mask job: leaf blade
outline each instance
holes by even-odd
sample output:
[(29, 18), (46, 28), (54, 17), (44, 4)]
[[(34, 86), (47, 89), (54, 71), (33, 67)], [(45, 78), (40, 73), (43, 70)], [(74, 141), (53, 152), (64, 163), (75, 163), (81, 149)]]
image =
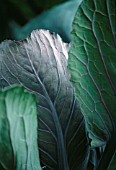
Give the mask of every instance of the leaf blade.
[(22, 169), (37, 170), (37, 169), (41, 170), (39, 159), (37, 141), (37, 109), (35, 99), (35, 97), (26, 92), (23, 87), (11, 87), (11, 88), (0, 91), (0, 127), (1, 125), (0, 132), (1, 135), (0, 140), (0, 165), (2, 169), (18, 169), (16, 170)]
[[(116, 95), (114, 86), (116, 74), (115, 67), (115, 57), (114, 57), (116, 53), (114, 36), (116, 31), (116, 27), (114, 25), (115, 20), (114, 9), (114, 2), (108, 1), (95, 1), (97, 0), (92, 1), (86, 0), (88, 1), (84, 1), (77, 12), (73, 25), (73, 31), (72, 35), (73, 37), (73, 41), (72, 48), (70, 52), (69, 63), (69, 67), (71, 74), (71, 79), (76, 89), (76, 93), (79, 98), (81, 106), (82, 111), (86, 119), (87, 126), (90, 133), (90, 138), (92, 138), (92, 145), (93, 147), (97, 146), (101, 146), (105, 144), (111, 137), (114, 132), (115, 134), (115, 122), (116, 118), (115, 114), (116, 108), (115, 106), (116, 100), (115, 94)], [(111, 27), (112, 24), (115, 27)], [(110, 16), (109, 14), (108, 10), (110, 12)], [(113, 19), (108, 19), (111, 17)]]
[(69, 74), (67, 71), (67, 67), (68, 49), (67, 44), (63, 43), (61, 39), (58, 35), (52, 34), (48, 31), (42, 30), (34, 31), (26, 40), (17, 42), (8, 41), (1, 44), (1, 48), (0, 67), (1, 71), (0, 75), (1, 79), (1, 88), (10, 84), (23, 84), (27, 89), (35, 94), (37, 99), (39, 119), (39, 127), (38, 131), (39, 139), (38, 143), (39, 143), (40, 156), (42, 165), (48, 169), (64, 170), (69, 168), (73, 170), (82, 169), (84, 170), (86, 165), (88, 161), (89, 150), (87, 133), (86, 132), (84, 120), (82, 115), (77, 101), (74, 94), (74, 90), (69, 80)]

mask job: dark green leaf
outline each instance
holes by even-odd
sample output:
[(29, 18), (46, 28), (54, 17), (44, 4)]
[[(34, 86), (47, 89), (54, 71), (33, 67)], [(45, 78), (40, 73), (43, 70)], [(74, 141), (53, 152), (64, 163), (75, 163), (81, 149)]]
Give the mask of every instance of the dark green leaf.
[(71, 73), (71, 80), (75, 87), (76, 91), (76, 95), (79, 100), (82, 112), (85, 117), (87, 125), (88, 130), (92, 141), (91, 146), (101, 146), (107, 142), (115, 132), (116, 116), (116, 91), (115, 87), (116, 83), (116, 39), (115, 34), (116, 36), (116, 27), (115, 20), (116, 22), (115, 7), (115, 1), (107, 0), (84, 0), (76, 14), (73, 25), (73, 31), (72, 35), (73, 41), (72, 46), (70, 52), (69, 64), (69, 68)]
[(62, 42), (61, 38), (58, 35), (52, 34), (48, 31), (41, 30), (35, 31), (26, 40), (17, 42), (10, 41), (6, 41), (1, 44), (0, 49), (0, 87), (8, 86), (12, 84), (23, 84), (27, 89), (35, 94), (37, 99), (39, 119), (39, 127), (38, 132), (39, 136), (38, 140), (39, 140), (40, 157), (42, 165), (46, 167), (46, 170), (86, 170), (86, 166), (88, 161), (89, 149), (88, 141), (83, 117), (80, 111), (78, 103), (74, 95), (74, 90), (69, 80), (69, 76), (67, 71), (68, 45)]
[(27, 170), (25, 169), (32, 170), (41, 170), (40, 164), (39, 161), (38, 149), (37, 140), (37, 110), (36, 101), (34, 96), (28, 93), (21, 87), (14, 87), (0, 91), (0, 170)]

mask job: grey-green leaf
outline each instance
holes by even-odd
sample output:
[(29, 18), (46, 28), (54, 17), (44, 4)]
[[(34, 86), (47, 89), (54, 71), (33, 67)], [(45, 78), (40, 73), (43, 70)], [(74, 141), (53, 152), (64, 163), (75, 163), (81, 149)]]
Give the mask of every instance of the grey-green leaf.
[(39, 159), (38, 151), (37, 134), (38, 123), (37, 122), (37, 108), (35, 96), (31, 94), (27, 93), (27, 91), (25, 91), (23, 87), (10, 87), (12, 88), (5, 89), (1, 91), (0, 92), (0, 170), (41, 170)]
[(86, 132), (84, 119), (79, 108), (79, 106), (74, 94), (74, 89), (71, 84), (69, 80), (69, 75), (67, 71), (67, 64), (68, 52), (69, 48), (68, 44), (63, 43), (59, 36), (49, 32), (49, 31), (40, 30), (38, 31), (34, 31), (26, 40), (15, 42), (17, 41), (7, 41), (3, 42), (0, 46), (0, 87), (8, 86), (12, 84), (21, 84), (27, 88), (30, 91), (35, 94), (37, 99), (39, 119), (38, 122), (38, 135), (39, 135), (38, 139), (40, 155), (41, 163), (43, 167), (45, 166), (46, 170), (86, 170), (86, 166), (88, 161), (89, 151), (89, 143), (88, 138)]
[(115, 7), (115, 1), (107, 0), (84, 0), (76, 14), (73, 25), (72, 40), (73, 38), (72, 46), (70, 52), (69, 63), (69, 67), (71, 74), (71, 80), (75, 87), (76, 91), (76, 95), (79, 100), (81, 109), (85, 117), (89, 133), (92, 140), (92, 145), (93, 147), (97, 146), (101, 146), (105, 144), (111, 137), (116, 131), (115, 127), (116, 121), (116, 87), (115, 89), (116, 81), (116, 27), (115, 20), (116, 22)]

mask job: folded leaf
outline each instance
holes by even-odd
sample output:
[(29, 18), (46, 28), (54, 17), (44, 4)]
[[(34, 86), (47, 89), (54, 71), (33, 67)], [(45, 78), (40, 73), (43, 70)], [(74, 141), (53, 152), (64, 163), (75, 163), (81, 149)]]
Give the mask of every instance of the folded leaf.
[(67, 71), (68, 45), (62, 42), (61, 38), (57, 35), (51, 33), (48, 31), (40, 30), (38, 31), (34, 31), (26, 40), (17, 42), (10, 41), (6, 41), (1, 44), (0, 49), (0, 84), (1, 88), (14, 84), (20, 83), (24, 86), (30, 91), (35, 94), (37, 99), (39, 119), (38, 122), (39, 129), (38, 130), (38, 139), (40, 154), (41, 163), (43, 167), (47, 170), (85, 170), (88, 160), (89, 150), (87, 134), (86, 133), (84, 120), (79, 108), (79, 106), (74, 94), (74, 90), (69, 80), (69, 75)]
[(37, 109), (35, 97), (33, 95), (26, 92), (23, 87), (14, 87), (0, 91), (0, 170), (41, 170), (39, 159), (38, 151), (37, 138)]
[(91, 144), (93, 147), (97, 146), (101, 146), (105, 144), (111, 137), (115, 133), (116, 115), (116, 91), (115, 87), (116, 81), (116, 68), (115, 70), (116, 62), (116, 27), (115, 22), (116, 18), (115, 11), (115, 1), (106, 0), (100, 1), (102, 0), (84, 0), (76, 14), (73, 25), (73, 31), (72, 36), (73, 40), (72, 45), (70, 52), (69, 63), (69, 67), (71, 74), (71, 80), (75, 87), (76, 91), (76, 95), (79, 100), (82, 112), (85, 117), (89, 133), (92, 140)]

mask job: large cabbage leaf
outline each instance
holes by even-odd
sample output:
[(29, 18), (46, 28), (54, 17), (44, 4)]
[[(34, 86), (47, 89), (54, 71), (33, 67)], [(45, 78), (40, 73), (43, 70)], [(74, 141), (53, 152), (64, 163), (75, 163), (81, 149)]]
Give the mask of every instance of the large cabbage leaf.
[(46, 170), (86, 170), (88, 160), (89, 156), (89, 143), (86, 132), (85, 128), (85, 124), (83, 116), (80, 111), (79, 106), (74, 94), (74, 89), (71, 84), (69, 80), (69, 75), (67, 71), (67, 62), (69, 46), (62, 42), (61, 38), (57, 35), (51, 33), (48, 31), (40, 30), (38, 31), (34, 31), (26, 40), (15, 42), (17, 41), (4, 41), (0, 46), (0, 88), (14, 84), (21, 84), (28, 90), (36, 95), (38, 107), (38, 143), (41, 163), (43, 168), (44, 166)]
[(41, 170), (39, 159), (38, 151), (37, 134), (37, 129), (38, 125), (37, 120), (37, 108), (35, 96), (31, 94), (27, 93), (27, 91), (25, 91), (23, 87), (14, 87), (6, 89), (0, 91), (0, 170), (27, 170), (25, 169), (32, 170)]
[[(103, 155), (99, 162), (99, 165), (97, 165), (97, 169), (102, 170), (107, 169), (116, 149), (116, 102), (116, 90), (115, 86), (116, 82), (116, 36), (116, 27), (115, 20), (116, 22), (115, 7), (115, 1), (105, 0), (84, 0), (78, 10), (75, 17), (73, 24), (72, 38), (73, 40), (70, 52), (68, 68), (69, 67), (71, 75), (71, 80), (74, 86), (76, 91), (76, 95), (79, 101), (81, 110), (85, 118), (90, 138), (92, 139), (91, 144), (92, 147), (101, 147), (103, 151)], [(89, 168), (95, 165), (94, 157), (90, 157)], [(96, 149), (92, 151), (96, 152)]]
[(116, 120), (116, 91), (115, 87), (116, 81), (116, 36), (115, 38), (116, 32), (116, 27), (115, 20), (116, 22), (115, 7), (115, 1), (106, 0), (100, 1), (102, 0), (84, 0), (76, 14), (73, 25), (73, 29), (72, 36), (73, 40), (72, 45), (70, 52), (69, 63), (69, 67), (71, 74), (71, 80), (75, 87), (76, 91), (76, 95), (79, 100), (82, 113), (85, 117), (90, 137), (92, 140), (91, 145), (94, 147), (103, 145), (112, 138), (116, 132), (115, 128)]

